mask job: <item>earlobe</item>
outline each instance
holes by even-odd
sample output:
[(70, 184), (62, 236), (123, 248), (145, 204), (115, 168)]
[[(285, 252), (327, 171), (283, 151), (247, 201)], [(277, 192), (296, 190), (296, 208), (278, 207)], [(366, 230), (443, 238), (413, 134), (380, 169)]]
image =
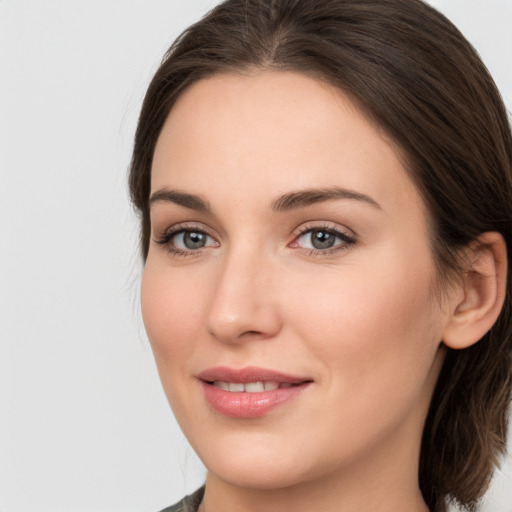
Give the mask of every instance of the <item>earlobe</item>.
[(492, 327), (500, 314), (504, 301), (506, 290), (507, 268), (507, 256), (506, 245), (502, 235), (496, 232), (485, 232), (466, 249), (465, 266), (461, 280), (462, 293), (463, 299), (452, 307), (453, 312), (446, 326), (443, 337), (444, 345), (454, 349), (461, 349), (466, 348), (480, 340)]

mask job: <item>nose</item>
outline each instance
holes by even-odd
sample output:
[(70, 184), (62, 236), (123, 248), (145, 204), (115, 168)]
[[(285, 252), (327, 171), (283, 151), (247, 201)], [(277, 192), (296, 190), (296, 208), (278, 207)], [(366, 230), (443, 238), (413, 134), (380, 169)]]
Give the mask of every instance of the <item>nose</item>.
[(281, 329), (281, 320), (276, 296), (273, 292), (276, 281), (276, 276), (271, 264), (261, 256), (238, 253), (233, 253), (223, 259), (218, 275), (207, 317), (207, 329), (210, 335), (216, 339), (225, 343), (235, 344), (244, 341), (259, 339), (269, 339), (278, 334)]

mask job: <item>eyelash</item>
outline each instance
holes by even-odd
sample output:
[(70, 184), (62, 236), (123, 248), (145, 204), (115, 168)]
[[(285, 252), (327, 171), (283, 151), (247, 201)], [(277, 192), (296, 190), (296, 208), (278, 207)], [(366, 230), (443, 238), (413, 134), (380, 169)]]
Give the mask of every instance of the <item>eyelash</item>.
[(297, 247), (297, 248), (309, 256), (316, 257), (324, 257), (342, 251), (346, 251), (356, 244), (358, 240), (356, 235), (350, 234), (341, 230), (338, 228), (328, 224), (324, 224), (320, 225), (305, 225), (301, 227), (289, 246), (293, 246), (300, 238), (309, 233), (318, 232), (323, 232), (332, 235), (341, 240), (341, 242), (327, 249), (314, 249)]
[[(340, 251), (348, 250), (352, 246), (358, 242), (356, 235), (352, 235), (330, 225), (326, 224), (320, 225), (303, 225), (294, 236), (293, 241), (287, 246), (296, 248), (307, 255), (313, 257), (324, 257)], [(199, 256), (205, 247), (185, 250), (175, 247), (171, 242), (174, 237), (182, 233), (194, 233), (201, 234), (214, 240), (218, 247), (216, 239), (201, 227), (187, 224), (179, 224), (169, 229), (156, 239), (153, 239), (155, 243), (164, 246), (171, 255), (179, 257), (190, 257)], [(302, 248), (296, 245), (298, 240), (305, 235), (314, 231), (321, 232), (332, 235), (342, 241), (332, 247), (324, 249)]]
[(214, 240), (216, 240), (202, 228), (186, 224), (179, 224), (169, 229), (156, 239), (153, 240), (158, 244), (166, 247), (167, 250), (171, 255), (181, 257), (192, 257), (197, 256), (203, 251), (200, 249), (195, 250), (193, 249), (185, 250), (175, 247), (171, 242), (174, 237), (182, 233), (195, 233), (204, 235)]

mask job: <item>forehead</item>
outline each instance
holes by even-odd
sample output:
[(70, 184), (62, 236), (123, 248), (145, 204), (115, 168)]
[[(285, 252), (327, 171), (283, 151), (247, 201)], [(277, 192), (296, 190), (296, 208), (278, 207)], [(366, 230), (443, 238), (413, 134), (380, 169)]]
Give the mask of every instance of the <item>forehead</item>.
[(164, 187), (192, 189), (192, 192), (229, 200), (235, 197), (234, 192), (266, 201), (265, 193), (285, 193), (292, 189), (338, 185), (371, 195), (378, 194), (385, 203), (392, 204), (412, 195), (418, 201), (418, 195), (403, 166), (396, 150), (378, 127), (367, 118), (343, 92), (334, 87), (299, 73), (266, 70), (246, 75), (219, 75), (200, 81), (189, 88), (179, 99), (169, 114), (156, 145), (152, 171), (152, 192)]

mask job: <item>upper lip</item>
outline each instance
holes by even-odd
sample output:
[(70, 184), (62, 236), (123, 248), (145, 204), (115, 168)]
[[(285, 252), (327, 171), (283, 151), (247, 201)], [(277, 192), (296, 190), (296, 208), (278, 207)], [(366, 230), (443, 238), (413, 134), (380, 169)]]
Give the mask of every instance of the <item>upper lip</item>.
[(298, 384), (303, 382), (307, 382), (312, 380), (311, 378), (296, 376), (268, 369), (249, 366), (239, 369), (220, 366), (207, 369), (198, 374), (199, 379), (206, 382), (211, 382), (220, 381), (238, 383), (248, 383), (262, 381), (272, 381), (282, 383)]

